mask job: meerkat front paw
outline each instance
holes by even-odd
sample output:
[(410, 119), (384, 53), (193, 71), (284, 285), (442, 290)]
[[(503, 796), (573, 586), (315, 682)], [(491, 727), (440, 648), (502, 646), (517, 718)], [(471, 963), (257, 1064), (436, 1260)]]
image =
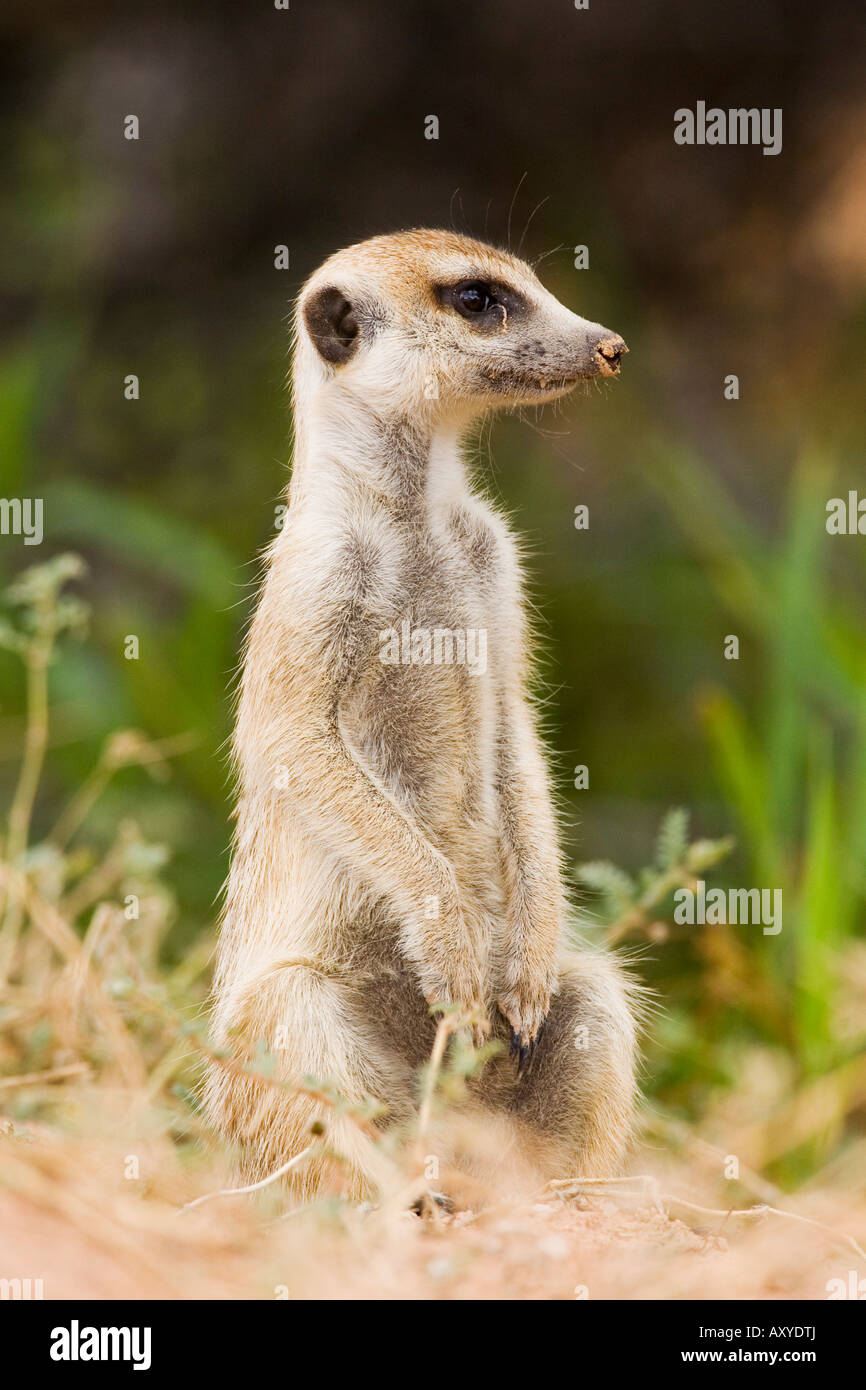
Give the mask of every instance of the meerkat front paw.
[(437, 920), (434, 931), (428, 933), (424, 945), (420, 972), (422, 987), (428, 1004), (455, 1008), (460, 1017), (455, 1030), (467, 1033), (479, 1048), (490, 1035), (489, 1005), (490, 997), (487, 982), (487, 966), (491, 929), (489, 924), (473, 910), (456, 904), (448, 922), (450, 930), (444, 931)]
[(449, 1009), (456, 1005), (460, 1016), (460, 1031), (470, 1032), (476, 1047), (482, 1046), (489, 1036), (491, 1030), (482, 971), (476, 962), (451, 960), (443, 967), (439, 980), (424, 990), (428, 1004), (444, 1006)]
[(510, 1056), (517, 1059), (517, 1076), (522, 1077), (531, 1065), (542, 1029), (550, 1007), (551, 999), (557, 988), (557, 978), (555, 971), (546, 971), (534, 978), (525, 974), (512, 986), (503, 991), (497, 999), (498, 1007), (511, 1027)]

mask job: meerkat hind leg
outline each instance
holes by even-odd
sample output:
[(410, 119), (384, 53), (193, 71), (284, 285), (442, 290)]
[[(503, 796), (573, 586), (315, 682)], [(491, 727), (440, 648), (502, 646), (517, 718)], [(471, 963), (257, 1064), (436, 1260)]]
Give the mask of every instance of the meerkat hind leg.
[(289, 1190), (304, 1200), (333, 1192), (356, 1200), (371, 1198), (389, 1179), (389, 1165), (368, 1125), (307, 1093), (318, 1083), (350, 1106), (371, 1099), (381, 1101), (393, 1119), (408, 1103), (405, 1080), (359, 1024), (347, 986), (305, 965), (279, 967), (249, 988), (229, 1027), (243, 1042), (245, 1054), (253, 1062), (257, 1046), (263, 1046), (279, 1060), (273, 1078), (288, 1083), (284, 1091), (251, 1078), (239, 1082), (236, 1075), (215, 1068), (208, 1086), (208, 1107), (241, 1150), (241, 1174), (244, 1181), (256, 1181), (272, 1173), (312, 1144), (312, 1153), (285, 1179)]
[(526, 1154), (547, 1179), (574, 1176), (612, 1176), (619, 1166), (630, 1127), (634, 1096), (634, 1019), (621, 973), (603, 958), (588, 953), (585, 957), (570, 957), (528, 1067), (519, 1076), (517, 1060), (508, 1054), (510, 1028), (504, 1023), (498, 1034), (506, 1053), (495, 1060), (481, 1080), (482, 1100), (497, 1110), (507, 1111), (519, 1125)]

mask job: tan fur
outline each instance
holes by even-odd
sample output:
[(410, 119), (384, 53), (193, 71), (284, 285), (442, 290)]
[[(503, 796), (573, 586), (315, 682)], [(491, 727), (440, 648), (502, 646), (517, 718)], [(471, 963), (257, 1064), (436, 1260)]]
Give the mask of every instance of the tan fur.
[[(240, 795), (215, 982), (214, 1042), (246, 1059), (263, 1047), (276, 1056), (278, 1077), (333, 1083), (350, 1102), (372, 1096), (387, 1106), (387, 1123), (406, 1122), (414, 1112), (417, 1068), (427, 1059), (434, 1031), (429, 1000), (474, 1005), (506, 1043), (512, 1028), (535, 1057), (525, 1076), (506, 1055), (488, 1065), (477, 1088), (477, 1104), (509, 1115), (548, 1176), (585, 1169), (601, 1175), (615, 1169), (629, 1126), (634, 1082), (634, 1025), (626, 987), (616, 966), (602, 955), (564, 953), (569, 910), (546, 763), (528, 690), (528, 637), (518, 547), (503, 517), (467, 481), (458, 445), (468, 425), (487, 409), (554, 398), (585, 376), (615, 374), (625, 345), (606, 330), (577, 317), (545, 291), (527, 264), (491, 247), (442, 231), (417, 231), (373, 239), (333, 255), (310, 279), (298, 299), (294, 368), (295, 453), (285, 525), (268, 550), (265, 582), (246, 646), (234, 744)], [(382, 1181), (382, 1159), (359, 1127), (308, 1097), (276, 1092), (215, 1066), (207, 1083), (207, 1108), (227, 1137), (241, 1145), (248, 1174), (269, 1172), (308, 1144), (311, 1121), (324, 1121), (334, 1156), (301, 1165), (294, 1186), (306, 1195), (334, 1186), (360, 1197)], [(411, 629), (486, 632), (487, 663), (385, 664), (381, 633)], [(497, 296), (480, 317), (454, 308), (454, 287), (467, 281), (493, 285)]]

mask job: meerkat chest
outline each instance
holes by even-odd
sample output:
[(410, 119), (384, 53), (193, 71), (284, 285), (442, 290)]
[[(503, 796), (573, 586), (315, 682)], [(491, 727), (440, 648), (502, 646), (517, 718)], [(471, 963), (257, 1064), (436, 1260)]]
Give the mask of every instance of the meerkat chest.
[(394, 598), (399, 622), (389, 634), (391, 654), (403, 665), (443, 672), (461, 686), (466, 676), (494, 686), (500, 678), (506, 654), (503, 636), (507, 629), (509, 601), (494, 533), (483, 521), (459, 508), (430, 519), (430, 524), (410, 537), (406, 544), (400, 584)]
[(446, 517), (404, 538), (401, 563), (388, 596), (373, 658), (367, 665), (346, 710), (353, 741), (395, 795), (411, 805), (416, 816), (443, 835), (464, 816), (476, 820), (489, 818), (494, 798), (496, 740), (501, 693), (506, 677), (507, 655), (503, 639), (508, 626), (505, 595), (501, 588), (492, 535), (485, 535), (479, 524), (467, 529), (465, 519)]

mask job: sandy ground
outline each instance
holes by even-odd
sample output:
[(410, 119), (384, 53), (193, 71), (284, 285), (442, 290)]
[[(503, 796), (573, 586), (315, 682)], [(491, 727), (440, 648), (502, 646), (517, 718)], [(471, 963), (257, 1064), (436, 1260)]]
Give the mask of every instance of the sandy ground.
[(594, 1194), (542, 1191), (535, 1199), (508, 1202), (427, 1221), (393, 1208), (366, 1210), (334, 1203), (288, 1213), (279, 1195), (218, 1198), (195, 1210), (181, 1211), (183, 1202), (221, 1185), (219, 1173), (177, 1173), (159, 1143), (135, 1156), (149, 1179), (124, 1177), (127, 1156), (115, 1147), (18, 1132), (0, 1140), (0, 1278), (42, 1279), (44, 1298), (104, 1299), (575, 1299), (828, 1298), (828, 1280), (866, 1277), (866, 1265), (849, 1239), (866, 1228), (866, 1216), (843, 1200), (815, 1194), (788, 1207), (806, 1221), (769, 1212), (756, 1218), (676, 1209), (679, 1198), (702, 1205), (707, 1199), (689, 1168), (673, 1166), (659, 1176), (656, 1190), (640, 1183)]

